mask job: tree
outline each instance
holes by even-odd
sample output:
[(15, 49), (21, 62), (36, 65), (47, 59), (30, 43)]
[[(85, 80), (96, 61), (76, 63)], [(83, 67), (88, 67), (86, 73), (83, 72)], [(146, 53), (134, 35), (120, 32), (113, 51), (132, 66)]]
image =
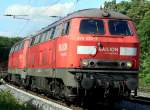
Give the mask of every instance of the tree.
[(144, 3), (144, 0), (142, 4), (139, 2), (135, 2), (131, 3), (131, 7), (128, 11), (127, 15), (131, 17), (132, 19), (136, 24), (137, 26), (144, 17), (146, 12), (150, 10), (150, 2), (145, 1)]
[(142, 52), (145, 53), (143, 52), (150, 53), (150, 11), (147, 11), (144, 17), (140, 23), (139, 23), (138, 27), (138, 31), (140, 38), (142, 46)]
[(105, 0), (104, 7), (105, 9), (114, 10), (116, 10), (116, 5), (117, 7), (116, 2), (116, 0), (112, 0), (111, 2), (106, 2)]
[(21, 40), (22, 38), (17, 37), (15, 38), (11, 38), (0, 36), (0, 56), (1, 62), (7, 62), (8, 58), (9, 52), (12, 46), (13, 45), (17, 42)]
[[(145, 82), (148, 83), (148, 81), (150, 78), (149, 79), (150, 75), (150, 11), (146, 12), (146, 13), (143, 19), (138, 26), (138, 32), (140, 37), (141, 43), (141, 54), (142, 52), (141, 59), (141, 75), (145, 77)], [(150, 81), (149, 82), (150, 84)]]

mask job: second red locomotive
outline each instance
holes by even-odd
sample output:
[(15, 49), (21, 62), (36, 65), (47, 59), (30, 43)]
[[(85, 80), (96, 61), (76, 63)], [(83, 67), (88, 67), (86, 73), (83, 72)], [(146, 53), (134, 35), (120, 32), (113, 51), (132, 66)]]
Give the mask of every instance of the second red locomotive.
[(134, 24), (130, 18), (120, 13), (109, 11), (102, 10), (98, 9), (87, 9), (85, 10), (81, 10), (68, 15), (65, 17), (42, 29), (36, 34), (30, 36), (22, 41), (18, 42), (12, 48), (9, 57), (9, 65), (8, 69), (9, 75), (9, 80), (23, 85), (32, 89), (41, 90), (45, 91), (53, 95), (58, 98), (65, 98), (71, 100), (78, 98), (84, 97), (90, 95), (94, 95), (99, 99), (110, 98), (115, 97), (130, 96), (130, 92), (137, 89), (138, 85), (139, 56), (140, 49), (139, 48), (139, 42), (138, 38)]

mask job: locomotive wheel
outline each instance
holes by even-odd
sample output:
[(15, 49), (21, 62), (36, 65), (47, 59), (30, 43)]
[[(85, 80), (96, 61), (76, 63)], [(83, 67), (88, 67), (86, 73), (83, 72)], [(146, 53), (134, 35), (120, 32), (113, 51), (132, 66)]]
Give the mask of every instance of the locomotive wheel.
[(21, 85), (21, 79), (19, 75), (11, 75), (10, 79), (11, 83), (13, 83), (15, 85), (20, 87)]
[(63, 92), (64, 85), (61, 81), (55, 80), (51, 81), (49, 84), (49, 88), (52, 95), (54, 97), (58, 99), (62, 99), (64, 97)]
[(7, 82), (11, 82), (11, 74), (9, 74), (3, 79)]
[[(29, 83), (29, 85), (32, 91), (34, 91), (34, 92), (38, 92), (38, 88), (36, 84), (36, 78), (35, 77), (31, 77), (31, 82)], [(29, 81), (30, 81), (30, 80)]]
[(32, 79), (32, 77), (27, 76), (26, 79), (22, 79), (22, 86), (27, 89), (31, 89)]

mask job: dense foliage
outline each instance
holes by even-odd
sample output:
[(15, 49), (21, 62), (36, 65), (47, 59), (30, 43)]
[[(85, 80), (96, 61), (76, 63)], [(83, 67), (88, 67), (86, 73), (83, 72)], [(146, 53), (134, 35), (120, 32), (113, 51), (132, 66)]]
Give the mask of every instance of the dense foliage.
[(22, 104), (8, 91), (0, 91), (0, 110), (35, 110), (35, 108), (34, 108), (29, 105), (27, 106)]
[(7, 62), (8, 58), (8, 56), (11, 46), (15, 43), (21, 40), (22, 39), (18, 37), (12, 38), (4, 37), (0, 36), (0, 63), (3, 62), (3, 63)]
[(119, 11), (120, 12), (127, 15), (132, 18), (132, 19), (135, 23), (137, 27), (137, 31), (141, 42), (141, 67), (140, 72), (141, 84), (145, 86), (150, 85), (150, 1), (146, 0), (131, 0), (130, 2), (124, 1), (123, 1), (120, 3), (116, 3), (116, 0), (114, 0), (110, 2), (105, 2), (104, 7), (105, 8), (109, 10)]

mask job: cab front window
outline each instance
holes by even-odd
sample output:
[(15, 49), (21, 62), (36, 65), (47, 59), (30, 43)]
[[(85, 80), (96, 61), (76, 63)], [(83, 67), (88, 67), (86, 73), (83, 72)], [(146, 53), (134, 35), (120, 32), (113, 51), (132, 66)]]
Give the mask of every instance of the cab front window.
[(109, 20), (108, 24), (109, 26), (109, 31), (111, 35), (122, 35), (127, 36), (131, 35), (131, 33), (130, 29), (128, 25), (128, 22), (127, 21), (119, 20)]
[(104, 24), (102, 20), (92, 19), (83, 19), (82, 21), (81, 19), (80, 28), (80, 33), (85, 34), (102, 34), (103, 36), (104, 32)]

